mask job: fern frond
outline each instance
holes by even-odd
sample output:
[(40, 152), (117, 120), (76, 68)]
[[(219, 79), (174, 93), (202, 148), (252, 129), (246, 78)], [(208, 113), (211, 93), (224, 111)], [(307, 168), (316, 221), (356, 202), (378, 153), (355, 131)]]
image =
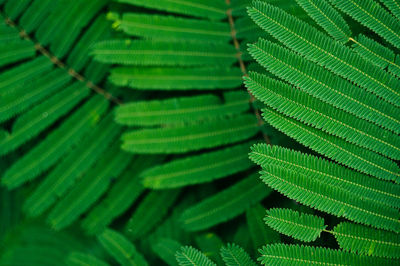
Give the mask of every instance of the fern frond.
[(120, 151), (118, 143), (116, 143), (107, 150), (94, 167), (90, 169), (68, 193), (68, 194), (57, 203), (50, 213), (47, 220), (54, 229), (58, 230), (64, 228), (72, 223), (94, 203), (107, 189), (113, 176), (118, 177), (121, 172), (125, 169), (131, 160), (132, 156)]
[(42, 45), (49, 45), (52, 52), (56, 57), (60, 58), (66, 55), (74, 43), (81, 31), (87, 24), (99, 11), (107, 2), (107, 0), (92, 1), (88, 2), (84, 0), (78, 0), (68, 4), (68, 1), (62, 1), (63, 3), (56, 6), (55, 10), (50, 14), (37, 30), (35, 35)]
[(229, 244), (225, 247), (221, 247), (221, 255), (224, 261), (227, 266), (256, 266), (256, 264), (246, 252), (242, 248), (235, 244)]
[(196, 236), (195, 238), (195, 242), (198, 247), (208, 258), (217, 263), (217, 265), (222, 265), (223, 261), (220, 255), (220, 250), (223, 246), (223, 244), (222, 240), (218, 235), (214, 233), (207, 232)]
[(261, 247), (266, 244), (275, 243), (280, 243), (280, 236), (278, 232), (265, 225), (263, 221), (266, 211), (264, 207), (260, 204), (256, 204), (252, 207), (246, 211), (246, 220), (249, 231), (253, 244), (253, 248), (257, 250)]
[(261, 65), (274, 74), (294, 85), (309, 94), (336, 107), (346, 111), (358, 117), (372, 122), (378, 125), (391, 130), (396, 133), (400, 133), (400, 121), (398, 108), (367, 93), (360, 88), (344, 80), (325, 69), (280, 46), (265, 40), (261, 39), (255, 44), (250, 46), (249, 50), (252, 55)]
[(70, 187), (74, 185), (75, 181), (84, 173), (93, 166), (98, 159), (106, 150), (111, 143), (119, 134), (121, 130), (119, 127), (112, 123), (112, 114), (110, 114), (100, 122), (98, 126), (81, 141), (79, 146), (73, 150), (55, 167), (46, 175), (42, 183), (39, 184), (35, 190), (26, 200), (24, 206), (24, 210), (31, 216), (38, 216), (48, 209), (57, 199), (61, 198)]
[(399, 21), (400, 19), (400, 7), (398, 2), (396, 1), (398, 0), (380, 0), (391, 12)]
[[(39, 102), (56, 93), (59, 91), (70, 81), (71, 77), (66, 74), (64, 70), (55, 70), (39, 78), (28, 85), (18, 89), (14, 89), (12, 92), (7, 94), (2, 97), (2, 103), (0, 103), (0, 112), (2, 115), (0, 118), (0, 122), (3, 122), (11, 118), (24, 111), (34, 104)], [(75, 84), (75, 89), (85, 90), (85, 87), (80, 84), (77, 87)]]
[(189, 246), (186, 246), (181, 248), (181, 250), (176, 252), (176, 258), (180, 266), (216, 266), (216, 264), (206, 257), (203, 253), (198, 250), (194, 248)]
[(184, 90), (227, 89), (237, 88), (242, 82), (240, 69), (235, 67), (228, 68), (218, 67), (209, 67), (175, 68), (156, 68), (116, 67), (111, 70), (111, 73), (109, 80), (114, 84), (120, 86), (128, 86), (132, 88), (144, 90), (154, 89), (161, 90)]
[(128, 103), (116, 109), (115, 121), (120, 124), (132, 126), (136, 125), (141, 126), (149, 126), (153, 125), (189, 123), (198, 120), (206, 120), (221, 117), (230, 116), (241, 113), (249, 109), (249, 97), (247, 93), (242, 91), (225, 92), (222, 99), (213, 94), (207, 94), (198, 96), (171, 98), (164, 100), (158, 100), (134, 102)]
[[(266, 3), (262, 1), (255, 1), (252, 8), (249, 9), (249, 14), (258, 25), (287, 46), (317, 64), (327, 68), (337, 74), (361, 86), (366, 90), (397, 106), (400, 106), (400, 83), (394, 77), (375, 66), (370, 64), (348, 47), (330, 38), (313, 27), (295, 17), (288, 14), (282, 10)], [(284, 55), (280, 54), (276, 59), (285, 60)], [(318, 70), (313, 74), (318, 74), (318, 76), (325, 76)]]
[(199, 124), (153, 129), (141, 129), (123, 134), (122, 139), (123, 140), (122, 149), (132, 152), (139, 153), (180, 153), (214, 147), (232, 143), (247, 139), (255, 135), (259, 130), (255, 116), (246, 114), (232, 118), (217, 120), (212, 120)]
[[(0, 43), (10, 42), (14, 42), (20, 40), (20, 35), (17, 33), (19, 32), (12, 28), (11, 28), (2, 21), (0, 23)], [(3, 18), (0, 14), (0, 19), (3, 20)]]
[(10, 69), (3, 71), (0, 75), (0, 94), (2, 97), (15, 92), (15, 91), (22, 91), (25, 85), (30, 83), (40, 77), (44, 74), (48, 72), (52, 69), (52, 63), (46, 56), (40, 56), (36, 58), (25, 63), (23, 63)]
[(115, 218), (119, 216), (130, 207), (145, 190), (138, 175), (143, 171), (158, 162), (162, 159), (161, 155), (157, 157), (153, 156), (139, 156), (134, 158), (129, 167), (122, 176), (117, 179), (115, 183), (110, 189), (104, 199), (90, 211), (82, 222), (82, 227), (90, 234), (95, 234), (105, 229)]
[(174, 42), (160, 41), (136, 40), (112, 40), (100, 42), (94, 45), (91, 53), (97, 61), (105, 63), (144, 66), (142, 65), (157, 66), (187, 66), (214, 65), (229, 66), (237, 61), (236, 49), (232, 45), (217, 43), (213, 44), (202, 42)]
[(334, 228), (332, 234), (334, 235), (342, 249), (358, 253), (363, 255), (384, 257), (393, 258), (400, 258), (400, 238), (399, 234), (394, 234), (390, 232), (375, 229), (364, 226), (346, 222), (342, 222)]
[(195, 19), (181, 18), (180, 17), (168, 16), (152, 15), (136, 13), (124, 13), (121, 20), (116, 21), (119, 29), (121, 29), (129, 35), (133, 35), (140, 36), (145, 38), (173, 40), (206, 40), (213, 41), (228, 42), (231, 40), (231, 36), (229, 24), (220, 22)]
[[(16, 119), (13, 125), (12, 130), (6, 139), (0, 140), (0, 155), (9, 153), (37, 135), (56, 121), (62, 116), (66, 114), (88, 96), (90, 92), (86, 87), (79, 83), (75, 83), (75, 84), (67, 88), (56, 94), (47, 100), (39, 104)], [(59, 89), (58, 85), (53, 87), (55, 87)]]
[(325, 133), (296, 121), (288, 117), (281, 115), (270, 109), (263, 109), (263, 118), (274, 127), (289, 136), (295, 139), (304, 145), (338, 162), (360, 171), (364, 173), (369, 174), (381, 179), (395, 181), (399, 184), (400, 178), (399, 167), (392, 161), (376, 153), (369, 151), (347, 142), (337, 137)]
[(267, 225), (278, 231), (283, 234), (290, 236), (298, 240), (309, 242), (316, 240), (320, 235), (322, 231), (326, 228), (323, 218), (313, 215), (302, 213), (289, 209), (274, 208), (268, 210), (264, 220)]
[(288, 197), (297, 201), (305, 205), (340, 217), (344, 217), (350, 220), (375, 227), (389, 230), (399, 232), (400, 228), (399, 214), (398, 210), (384, 205), (373, 202), (369, 200), (357, 197), (341, 189), (325, 184), (318, 180), (308, 178), (308, 177), (291, 170), (272, 165), (268, 165), (263, 168), (261, 179), (269, 186)]
[(34, 1), (30, 4), (28, 8), (24, 10), (23, 14), (20, 19), (19, 22), (22, 27), (27, 33), (31, 33), (33, 30), (37, 29), (40, 25), (54, 8), (54, 1), (50, 0), (41, 0), (39, 1)]
[(290, 169), (298, 173), (319, 181), (328, 185), (348, 191), (354, 196), (366, 198), (375, 202), (395, 207), (400, 206), (400, 186), (392, 183), (376, 179), (349, 169), (321, 158), (309, 154), (305, 154), (300, 152), (277, 146), (272, 146), (263, 144), (253, 145), (250, 155), (250, 159), (260, 166), (264, 167), (268, 165), (275, 165), (283, 168)]
[(395, 55), (393, 51), (372, 39), (360, 33), (357, 38), (354, 42), (353, 49), (358, 53), (364, 58), (370, 62), (378, 66), (383, 69), (388, 67), (388, 70), (399, 77), (400, 75), (400, 65), (395, 62)]
[(363, 25), (369, 28), (375, 32), (397, 48), (400, 48), (400, 25), (398, 20), (397, 20), (378, 3), (373, 0), (369, 1), (351, 0), (332, 0), (333, 4)]
[(35, 54), (35, 50), (34, 45), (31, 41), (18, 39), (20, 40), (14, 40), (11, 42), (1, 42), (0, 45), (0, 67), (2, 67), (10, 64), (19, 62), (26, 59), (32, 58)]
[(97, 238), (100, 243), (111, 256), (121, 265), (128, 265), (147, 266), (148, 264), (144, 258), (143, 255), (138, 252), (135, 247), (126, 237), (119, 233), (111, 229), (107, 229), (102, 233)]
[(242, 213), (253, 204), (259, 202), (271, 193), (271, 190), (267, 189), (263, 186), (260, 183), (254, 175), (251, 176), (220, 192), (215, 194), (212, 196), (189, 208), (182, 213), (181, 219), (183, 227), (187, 230), (192, 231), (196, 231), (208, 228), (220, 223), (227, 221), (237, 216)]
[(161, 221), (168, 211), (179, 195), (180, 191), (178, 188), (173, 190), (157, 191), (150, 191), (137, 207), (134, 212), (132, 216), (127, 223), (126, 230), (129, 235), (131, 239), (137, 239), (142, 236), (147, 234), (159, 221)]
[(66, 265), (69, 266), (86, 266), (90, 265), (103, 266), (108, 266), (109, 264), (91, 255), (83, 253), (77, 252), (73, 252), (67, 257), (66, 261)]
[(171, 161), (171, 162), (150, 168), (142, 173), (143, 185), (146, 187), (154, 189), (162, 189), (171, 188), (204, 183), (249, 169), (251, 167), (251, 163), (247, 156), (248, 148), (251, 143), (246, 143), (231, 147), (197, 155)]
[(14, 0), (10, 0), (12, 1), (7, 1), (4, 7), (5, 13), (12, 19), (14, 19), (18, 17), (26, 8), (30, 3), (31, 0), (20, 0), (18, 1)]
[(84, 134), (93, 129), (99, 118), (107, 109), (109, 103), (104, 100), (101, 96), (93, 97), (93, 98), (71, 115), (55, 130), (50, 133), (46, 138), (46, 139), (32, 149), (12, 165), (4, 174), (1, 182), (10, 188), (14, 188), (29, 180), (32, 180), (55, 163), (68, 151), (70, 147), (84, 136)]
[(316, 264), (327, 265), (391, 265), (396, 262), (385, 259), (367, 256), (358, 255), (339, 250), (329, 249), (321, 247), (317, 247), (298, 245), (272, 244), (263, 247), (260, 251), (261, 255), (259, 259), (262, 264), (282, 266), (287, 265), (312, 265)]
[(172, 239), (166, 238), (162, 238), (152, 245), (152, 250), (165, 262), (169, 265), (172, 266), (177, 266), (178, 264), (175, 255), (177, 251), (179, 251), (182, 245), (178, 242)]
[(150, 0), (146, 1), (136, 0), (117, 0), (117, 2), (126, 3), (138, 6), (144, 6), (142, 7), (152, 8), (164, 11), (186, 15), (217, 20), (226, 18), (226, 11), (227, 7), (225, 2), (210, 0), (199, 0), (195, 1), (187, 0), (182, 0), (178, 1), (174, 0)]
[[(86, 31), (80, 39), (76, 44), (68, 56), (67, 60), (67, 64), (76, 71), (81, 71), (85, 66), (91, 59), (88, 55), (92, 46), (99, 41), (109, 38), (110, 34), (110, 22), (105, 19), (103, 15), (99, 15)], [(94, 79), (90, 77), (93, 82), (99, 82), (94, 80)]]
[(353, 116), (346, 112), (336, 108), (316, 98), (310, 96), (304, 92), (289, 85), (261, 74), (250, 72), (248, 77), (245, 77), (245, 85), (255, 97), (279, 112), (331, 134), (342, 138), (352, 143), (395, 159), (400, 159), (400, 137), (373, 124)]
[(295, 0), (307, 13), (311, 17), (331, 36), (337, 40), (344, 43), (348, 42), (349, 38), (352, 34), (350, 29), (348, 25), (341, 15), (330, 5), (328, 1), (324, 0), (314, 1), (316, 0)]

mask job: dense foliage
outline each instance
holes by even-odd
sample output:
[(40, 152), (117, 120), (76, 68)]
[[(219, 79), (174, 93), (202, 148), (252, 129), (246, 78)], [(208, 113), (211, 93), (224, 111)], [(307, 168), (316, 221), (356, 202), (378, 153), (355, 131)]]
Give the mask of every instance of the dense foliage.
[(400, 168), (400, 2), (393, 0), (98, 0), (0, 0), (0, 188), (0, 265), (255, 265), (259, 263), (267, 265), (396, 265), (400, 263)]

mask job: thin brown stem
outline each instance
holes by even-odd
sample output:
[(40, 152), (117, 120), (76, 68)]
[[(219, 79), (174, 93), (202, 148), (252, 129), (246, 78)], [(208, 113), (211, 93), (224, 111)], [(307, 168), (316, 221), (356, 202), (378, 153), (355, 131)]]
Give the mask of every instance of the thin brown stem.
[(118, 105), (122, 105), (123, 101), (115, 97), (110, 93), (101, 88), (87, 79), (82, 75), (77, 72), (73, 69), (69, 67), (45, 48), (39, 43), (35, 41), (32, 37), (29, 36), (25, 30), (16, 25), (16, 23), (9, 18), (5, 16), (5, 23), (11, 27), (15, 28), (19, 31), (19, 35), (20, 35), (22, 39), (28, 40), (33, 42), (35, 49), (43, 55), (47, 57), (54, 65), (60, 68), (65, 70), (71, 76), (77, 80), (84, 83), (86, 87), (101, 95), (106, 99)]

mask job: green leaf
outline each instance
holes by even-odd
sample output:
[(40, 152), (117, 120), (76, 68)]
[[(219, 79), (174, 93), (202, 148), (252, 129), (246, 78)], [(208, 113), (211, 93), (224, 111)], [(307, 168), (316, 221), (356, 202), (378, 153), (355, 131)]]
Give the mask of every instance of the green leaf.
[(242, 248), (235, 244), (229, 244), (225, 247), (221, 247), (221, 255), (224, 261), (227, 266), (256, 266), (256, 264), (251, 258)]
[(73, 252), (67, 257), (66, 264), (69, 266), (87, 266), (92, 265), (101, 266), (105, 266), (109, 265), (105, 262), (95, 257), (88, 254), (77, 252)]
[(242, 73), (240, 69), (235, 67), (228, 68), (224, 67), (217, 67), (213, 66), (211, 67), (174, 68), (171, 67), (159, 68), (146, 67), (148, 68), (128, 67), (116, 67), (111, 70), (111, 74), (109, 78), (112, 83), (119, 86), (128, 86), (135, 89), (146, 90), (189, 90), (202, 90), (211, 89), (215, 90), (236, 88), (242, 83)]
[(131, 239), (137, 239), (145, 235), (151, 231), (164, 217), (172, 206), (175, 201), (179, 195), (180, 191), (178, 188), (174, 190), (156, 191), (150, 191), (141, 202), (134, 210), (133, 214), (127, 223), (126, 228), (127, 233)]
[(399, 167), (392, 161), (376, 153), (364, 149), (331, 135), (325, 133), (296, 121), (288, 117), (281, 115), (274, 111), (268, 108), (269, 109), (263, 109), (263, 118), (274, 127), (300, 142), (302, 144), (338, 162), (360, 171), (364, 173), (369, 174), (381, 179), (392, 180), (399, 183), (400, 181)]
[(374, 257), (358, 255), (339, 250), (329, 249), (321, 247), (316, 247), (297, 245), (274, 244), (265, 246), (260, 252), (261, 256), (259, 259), (263, 265), (277, 265), (281, 266), (288, 265), (312, 265), (316, 264), (327, 265), (392, 265), (392, 263), (396, 263), (399, 261), (392, 261)]
[(118, 28), (123, 30), (126, 34), (150, 38), (172, 40), (203, 40), (229, 42), (231, 38), (230, 28), (228, 23), (195, 19), (191, 19), (171, 16), (152, 15), (136, 13), (124, 13), (121, 20), (117, 20)]
[(93, 46), (92, 54), (97, 61), (106, 63), (142, 66), (146, 65), (151, 66), (189, 66), (216, 65), (229, 66), (237, 61), (236, 49), (231, 45), (218, 43), (194, 42), (171, 42), (163, 41), (133, 40), (112, 40), (100, 42)]
[(375, 229), (364, 226), (346, 222), (342, 222), (334, 228), (332, 234), (334, 235), (342, 249), (354, 252), (364, 255), (394, 258), (400, 258), (400, 238), (399, 234), (394, 234), (390, 232)]
[(208, 228), (220, 223), (225, 222), (243, 213), (252, 205), (259, 202), (271, 193), (271, 190), (262, 185), (254, 175), (251, 176), (212, 196), (189, 208), (182, 213), (181, 219), (183, 227), (187, 230), (192, 231), (196, 231)]
[(99, 242), (112, 257), (120, 264), (124, 266), (132, 265), (139, 266), (144, 266), (148, 265), (148, 264), (142, 255), (137, 251), (135, 247), (126, 237), (119, 233), (115, 231), (107, 228), (104, 232), (97, 237)]
[(309, 242), (316, 240), (320, 236), (321, 232), (325, 230), (326, 226), (324, 223), (324, 219), (317, 216), (298, 212), (290, 209), (273, 208), (268, 210), (266, 216), (264, 220), (267, 225), (278, 231), (283, 234), (290, 236), (298, 240)]
[(261, 178), (267, 185), (288, 197), (297, 201), (305, 205), (337, 216), (346, 218), (350, 220), (375, 227), (389, 230), (399, 232), (400, 228), (399, 213), (397, 209), (388, 207), (360, 197), (356, 197), (352, 194), (344, 190), (324, 183), (318, 180), (310, 178), (292, 170), (272, 165), (267, 165), (261, 173)]
[(369, 1), (351, 0), (332, 0), (332, 3), (344, 12), (346, 13), (365, 26), (369, 28), (385, 39), (387, 41), (396, 47), (400, 49), (400, 25), (397, 20), (378, 3), (373, 0)]
[(154, 189), (162, 189), (171, 188), (203, 183), (228, 176), (247, 169), (251, 167), (251, 163), (248, 159), (247, 153), (251, 143), (246, 143), (226, 148), (215, 151), (192, 156), (181, 159), (177, 159), (167, 163), (157, 166), (148, 169), (142, 173), (143, 181), (143, 186)]
[(181, 249), (181, 244), (178, 242), (174, 240), (166, 238), (162, 238), (152, 245), (152, 250), (165, 262), (169, 265), (172, 266), (177, 266), (178, 264), (175, 255), (177, 251)]
[(136, 125), (141, 126), (145, 126), (171, 124), (190, 123), (199, 120), (208, 120), (214, 118), (220, 118), (241, 113), (249, 109), (249, 98), (248, 94), (242, 91), (236, 91), (234, 92), (228, 92), (223, 94), (224, 98), (220, 99), (217, 95), (209, 94), (197, 96), (173, 98), (162, 100), (131, 102), (121, 106), (116, 109), (116, 115), (115, 119), (117, 123), (132, 126)]
[(198, 250), (194, 248), (189, 246), (186, 246), (181, 248), (181, 250), (176, 252), (176, 258), (180, 266), (215, 266), (217, 265), (213, 262), (202, 253)]
[(185, 15), (189, 15), (213, 19), (222, 19), (226, 18), (226, 11), (227, 7), (225, 2), (221, 1), (207, 0), (196, 0), (198, 1), (184, 0), (179, 1), (173, 0), (149, 0), (145, 1), (139, 0), (117, 0), (118, 2), (131, 4), (170, 12), (177, 13)]
[[(330, 38), (312, 26), (263, 1), (258, 0), (253, 2), (253, 7), (249, 9), (249, 14), (258, 25), (291, 49), (310, 60), (314, 63), (326, 68), (337, 74), (362, 87), (369, 92), (374, 94), (397, 106), (400, 106), (400, 84), (395, 78), (384, 71), (362, 59), (362, 57), (355, 53), (348, 47)], [(314, 74), (320, 78), (322, 77), (327, 78), (331, 75), (323, 75), (318, 69)], [(275, 58), (281, 60), (286, 60), (285, 56), (281, 54)], [(293, 61), (291, 66), (298, 66)], [(368, 2), (375, 5), (374, 0)], [(339, 2), (348, 3), (345, 0)], [(355, 1), (349, 1), (349, 5)], [(337, 2), (336, 0), (331, 2)]]
[(362, 198), (366, 198), (375, 202), (395, 207), (399, 206), (400, 202), (400, 186), (386, 181), (376, 179), (349, 169), (329, 161), (322, 158), (281, 147), (262, 144), (253, 145), (249, 158), (262, 167), (269, 165), (273, 165), (292, 170), (298, 173), (331, 186), (333, 186), (349, 192), (355, 197)]
[(122, 149), (136, 153), (182, 153), (229, 144), (248, 139), (256, 134), (259, 129), (254, 115), (247, 114), (232, 118), (213, 120), (198, 124), (182, 125), (174, 127), (170, 127), (151, 129), (142, 129), (133, 131), (123, 134), (122, 139), (123, 140)]
[(328, 133), (339, 137), (349, 142), (395, 159), (400, 159), (400, 137), (393, 133), (369, 122), (354, 116), (331, 105), (311, 96), (306, 93), (287, 84), (260, 74), (250, 72), (248, 77), (244, 78), (246, 86), (254, 96), (275, 110), (299, 121)]

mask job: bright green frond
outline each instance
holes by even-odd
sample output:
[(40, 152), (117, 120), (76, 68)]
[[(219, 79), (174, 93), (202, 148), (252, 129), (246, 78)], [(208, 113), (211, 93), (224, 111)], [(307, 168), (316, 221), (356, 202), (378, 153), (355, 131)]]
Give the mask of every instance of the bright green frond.
[[(327, 68), (337, 74), (361, 86), (366, 90), (397, 106), (400, 106), (400, 84), (397, 79), (378, 67), (366, 61), (359, 55), (353, 52), (350, 47), (344, 46), (343, 44), (332, 39), (315, 28), (295, 17), (288, 14), (282, 10), (259, 0), (253, 3), (253, 7), (249, 9), (249, 14), (257, 24), (285, 45), (302, 55), (314, 63)], [(315, 75), (328, 77), (317, 69), (316, 69)], [(285, 60), (284, 55), (281, 54), (274, 59)], [(294, 61), (292, 65), (295, 66)], [(307, 67), (303, 65), (302, 68)]]
[(133, 244), (123, 235), (111, 229), (106, 229), (103, 233), (98, 236), (98, 240), (105, 249), (120, 265), (127, 266), (135, 265), (138, 266), (147, 266), (148, 264), (144, 258), (143, 255), (138, 252)]
[(221, 247), (221, 255), (224, 261), (227, 266), (256, 266), (256, 264), (246, 252), (242, 248), (235, 244), (229, 244), (225, 247)]
[(260, 250), (261, 256), (259, 259), (263, 265), (275, 265), (279, 266), (294, 265), (336, 265), (394, 265), (391, 263), (398, 263), (398, 261), (392, 261), (374, 257), (358, 255), (339, 250), (329, 249), (321, 247), (317, 247), (298, 245), (272, 244), (264, 247)]
[(231, 40), (230, 28), (228, 23), (194, 19), (190, 19), (171, 16), (152, 15), (136, 13), (124, 13), (121, 20), (117, 20), (118, 28), (122, 29), (126, 34), (139, 36), (147, 38), (174, 40), (205, 40), (227, 42)]
[(127, 223), (126, 228), (127, 234), (133, 239), (137, 239), (147, 234), (158, 222), (162, 220), (181, 192), (178, 188), (173, 190), (155, 191), (150, 191), (146, 196), (136, 208), (132, 216)]
[(198, 17), (201, 17), (213, 19), (226, 19), (226, 11), (227, 7), (225, 1), (205, 0), (198, 0), (194, 1), (188, 0), (148, 0), (144, 1), (140, 0), (117, 0), (118, 2), (132, 4), (149, 8), (152, 8), (160, 10), (165, 11)]
[(279, 112), (326, 132), (342, 138), (352, 143), (395, 159), (400, 159), (400, 137), (369, 122), (351, 115), (346, 112), (309, 95), (302, 91), (289, 85), (261, 74), (250, 72), (248, 77), (244, 78), (246, 86), (255, 97)]
[(400, 5), (398, 1), (399, 0), (380, 0), (391, 12), (399, 21), (400, 19)]
[(389, 71), (390, 71), (399, 77), (400, 70), (400, 66), (394, 62), (395, 60), (395, 55), (393, 51), (372, 39), (362, 34), (360, 34), (354, 42), (353, 49), (358, 53), (364, 58), (370, 62), (378, 66), (383, 69), (387, 67)]
[(399, 210), (359, 197), (356, 197), (352, 194), (339, 188), (323, 183), (318, 180), (310, 178), (295, 171), (272, 165), (267, 165), (261, 173), (261, 179), (269, 186), (286, 196), (303, 204), (339, 217), (343, 217), (353, 221), (380, 228), (398, 232), (400, 231)]
[(116, 143), (105, 152), (94, 167), (89, 169), (86, 173), (68, 193), (59, 201), (57, 203), (50, 213), (47, 220), (54, 229), (59, 230), (69, 225), (77, 219), (97, 200), (102, 196), (109, 186), (113, 177), (117, 178), (120, 174), (127, 166), (131, 160), (131, 155), (125, 153), (119, 150), (118, 143)]
[(181, 248), (181, 250), (176, 252), (176, 258), (180, 266), (216, 266), (216, 264), (208, 258), (201, 252), (198, 250), (194, 248), (189, 246), (186, 246)]
[(30, 4), (31, 0), (10, 0), (8, 1), (7, 1), (4, 7), (5, 13), (12, 19), (14, 19), (18, 17), (26, 8), (29, 4)]
[(34, 0), (24, 12), (19, 22), (26, 32), (29, 33), (38, 28), (43, 21), (49, 14), (60, 1), (61, 0)]
[(92, 265), (99, 266), (108, 266), (109, 264), (91, 255), (83, 253), (77, 252), (73, 252), (67, 257), (66, 261), (66, 265), (69, 266), (88, 266)]
[(298, 240), (309, 242), (315, 240), (319, 237), (321, 233), (326, 227), (324, 223), (324, 219), (320, 217), (313, 215), (298, 212), (291, 209), (285, 209), (276, 208), (272, 209), (269, 209), (264, 220), (267, 225), (278, 231), (283, 234), (290, 236)]
[(368, 1), (360, 0), (331, 0), (331, 2), (344, 12), (359, 22), (363, 25), (369, 28), (378, 34), (393, 45), (398, 48), (400, 48), (400, 24), (398, 20), (397, 20), (378, 3), (373, 0)]
[(400, 133), (400, 113), (398, 108), (368, 93), (364, 90), (337, 76), (322, 67), (318, 66), (285, 48), (266, 40), (261, 39), (255, 44), (250, 46), (249, 50), (253, 57), (263, 66), (274, 74), (294, 85), (309, 94), (336, 107), (346, 111), (360, 118), (373, 122), (378, 125), (391, 130), (396, 133)]
[(387, 181), (379, 180), (352, 170), (318, 157), (281, 147), (262, 144), (253, 145), (249, 158), (262, 167), (269, 165), (275, 165), (283, 168), (290, 169), (298, 173), (326, 184), (332, 186), (348, 191), (355, 197), (361, 197), (366, 198), (375, 202), (395, 207), (400, 206), (400, 186)]
[(303, 124), (290, 118), (280, 114), (270, 109), (263, 109), (263, 118), (274, 127), (300, 142), (302, 144), (338, 162), (360, 171), (364, 173), (369, 174), (381, 179), (388, 180), (393, 180), (400, 184), (400, 169), (394, 162), (374, 152), (366, 150), (355, 145), (349, 143), (337, 137), (328, 134), (316, 129)]
[(111, 74), (108, 79), (117, 86), (128, 86), (135, 89), (148, 90), (189, 90), (222, 89), (230, 89), (238, 87), (242, 83), (241, 72), (239, 68), (233, 67), (229, 68), (210, 66), (209, 67), (181, 68), (154, 68), (148, 67), (144, 68), (132, 67), (116, 67), (111, 70)]
[(228, 44), (199, 42), (177, 42), (138, 40), (112, 40), (100, 42), (93, 46), (92, 54), (96, 60), (106, 63), (142, 66), (144, 65), (157, 66), (188, 66), (211, 65), (218, 65), (229, 66), (237, 61), (237, 53), (234, 47)]
[(162, 189), (171, 188), (204, 183), (217, 179), (228, 176), (235, 173), (249, 169), (252, 165), (247, 155), (248, 150), (251, 143), (246, 142), (246, 143), (227, 148), (188, 157), (181, 159), (177, 159), (167, 163), (147, 169), (146, 171), (142, 173), (143, 181), (143, 186), (154, 189)]
[(123, 142), (122, 149), (132, 152), (139, 153), (181, 153), (224, 145), (233, 143), (250, 138), (256, 134), (259, 130), (255, 116), (250, 115), (243, 115), (232, 118), (213, 120), (198, 124), (194, 124), (180, 126), (151, 129), (145, 129), (137, 130), (125, 133), (122, 137)]
[(343, 222), (336, 226), (332, 232), (337, 240), (342, 249), (358, 253), (363, 255), (384, 257), (393, 258), (400, 258), (400, 235), (389, 232), (347, 222)]
[(264, 199), (271, 191), (271, 190), (262, 185), (254, 175), (251, 176), (220, 192), (206, 199), (184, 211), (181, 217), (182, 224), (185, 229), (191, 231), (196, 231), (208, 228), (220, 223), (227, 221), (237, 216), (245, 211), (250, 206)]
[(349, 38), (352, 34), (350, 29), (348, 25), (341, 15), (330, 5), (328, 1), (324, 0), (296, 0), (297, 2), (308, 14), (311, 17), (331, 36), (337, 40), (344, 43), (348, 42)]

